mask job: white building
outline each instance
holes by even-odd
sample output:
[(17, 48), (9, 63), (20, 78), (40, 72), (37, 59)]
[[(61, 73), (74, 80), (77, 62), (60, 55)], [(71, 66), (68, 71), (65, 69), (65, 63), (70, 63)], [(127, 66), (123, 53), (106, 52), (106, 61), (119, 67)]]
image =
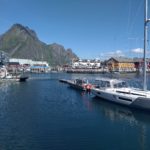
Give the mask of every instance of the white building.
[(51, 69), (49, 66), (48, 62), (44, 61), (34, 61), (30, 59), (22, 59), (13, 58), (9, 59), (9, 61), (10, 65), (9, 63), (9, 68), (11, 71), (13, 67), (12, 66), (13, 63), (19, 63), (19, 66), (18, 67), (14, 66), (15, 70), (16, 68), (18, 69), (19, 67), (19, 70), (22, 70), (34, 72), (49, 72)]
[(9, 62), (17, 62), (21, 65), (27, 64), (32, 65), (32, 62), (34, 62), (30, 59), (19, 59), (15, 58), (11, 58), (10, 57)]
[(19, 59), (15, 58), (11, 58), (10, 57), (9, 62), (19, 62), (20, 65), (29, 64), (31, 66), (37, 65), (41, 65), (49, 67), (49, 64), (45, 61), (34, 61), (30, 59)]
[(72, 62), (72, 68), (100, 68), (101, 65), (100, 60), (96, 59), (92, 60), (83, 59), (85, 60), (78, 59), (80, 60), (76, 60)]
[(41, 65), (49, 67), (49, 64), (45, 61), (32, 61), (32, 65)]

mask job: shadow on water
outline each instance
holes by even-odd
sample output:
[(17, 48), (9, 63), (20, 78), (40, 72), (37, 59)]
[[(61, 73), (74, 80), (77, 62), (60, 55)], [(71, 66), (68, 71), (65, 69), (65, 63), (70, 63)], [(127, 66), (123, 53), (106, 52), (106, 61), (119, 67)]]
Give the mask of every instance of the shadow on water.
[(130, 122), (137, 124), (135, 123), (141, 123), (145, 124), (145, 123), (150, 125), (150, 112), (136, 109), (131, 108), (117, 104), (114, 104), (105, 100), (95, 97), (93, 97), (91, 101), (92, 107), (93, 107), (97, 110), (101, 112), (103, 115), (111, 120), (118, 120), (116, 121), (123, 119), (128, 120), (126, 121)]
[(108, 119), (112, 122), (115, 123), (119, 122), (123, 122), (124, 126), (126, 124), (128, 124), (130, 127), (128, 132), (132, 132), (130, 130), (131, 127), (133, 131), (136, 131), (138, 128), (138, 134), (135, 136), (138, 136), (139, 144), (140, 147), (137, 149), (146, 150), (147, 150), (149, 146), (150, 146), (148, 140), (149, 142), (150, 137), (149, 136), (150, 130), (149, 125), (150, 127), (150, 112), (147, 112), (142, 110), (132, 109), (125, 106), (120, 105), (112, 103), (96, 97), (94, 97), (93, 99), (92, 97), (91, 103), (92, 107), (101, 115)]

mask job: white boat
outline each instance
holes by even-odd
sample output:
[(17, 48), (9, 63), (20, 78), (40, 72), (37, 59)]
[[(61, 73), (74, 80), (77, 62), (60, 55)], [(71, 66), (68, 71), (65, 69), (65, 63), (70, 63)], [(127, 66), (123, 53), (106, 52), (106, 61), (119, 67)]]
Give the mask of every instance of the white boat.
[(0, 79), (2, 79), (6, 77), (7, 75), (7, 71), (5, 66), (1, 66), (3, 67), (0, 67)]
[(144, 70), (143, 68), (144, 73), (143, 90), (135, 88), (128, 87), (125, 81), (114, 79), (101, 79), (98, 81), (99, 83), (98, 87), (95, 87), (91, 89), (91, 92), (95, 95), (99, 97), (110, 101), (113, 102), (136, 108), (138, 108), (150, 111), (150, 91), (147, 90), (146, 83), (146, 57), (147, 39), (147, 31), (148, 25), (147, 25), (150, 20), (150, 19), (147, 19), (147, 10), (148, 2), (149, 1), (145, 0), (145, 13), (144, 32)]
[(18, 81), (23, 82), (27, 80), (28, 78), (29, 77), (24, 75), (18, 74), (13, 75), (9, 73), (8, 72), (5, 66), (4, 66), (0, 68), (0, 81)]
[(150, 110), (150, 91), (144, 91), (140, 89), (134, 88), (128, 86), (127, 82), (126, 82), (122, 80), (114, 79), (103, 78), (96, 80), (97, 83), (95, 87), (91, 89), (91, 91), (94, 95), (103, 99), (109, 100), (109, 101), (121, 104), (132, 107), (137, 108), (145, 109)]

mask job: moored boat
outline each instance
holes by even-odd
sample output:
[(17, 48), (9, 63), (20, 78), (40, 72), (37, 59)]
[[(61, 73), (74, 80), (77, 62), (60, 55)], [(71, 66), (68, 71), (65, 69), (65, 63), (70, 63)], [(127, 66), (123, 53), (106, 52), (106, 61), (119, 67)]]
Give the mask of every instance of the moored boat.
[(20, 82), (24, 82), (30, 77), (26, 76), (20, 76), (19, 79)]
[(67, 82), (71, 87), (82, 90), (86, 91), (90, 91), (92, 87), (92, 84), (88, 83), (88, 80), (84, 79), (77, 79), (73, 80), (70, 80)]
[(0, 69), (0, 80), (3, 81), (16, 81), (25, 82), (29, 77), (27, 75), (19, 73), (12, 74), (8, 72), (6, 66), (2, 66)]
[(29, 77), (28, 76), (24, 76), (18, 75), (16, 76), (9, 74), (8, 75), (1, 79), (1, 81), (12, 81), (25, 82)]
[(98, 80), (97, 79), (97, 83), (95, 87), (91, 89), (91, 92), (96, 96), (109, 101), (116, 103), (125, 105), (131, 107), (143, 109), (148, 110), (150, 110), (150, 91), (143, 91), (143, 90), (131, 87), (128, 86), (127, 82), (123, 81), (124, 80), (112, 79), (103, 78)]

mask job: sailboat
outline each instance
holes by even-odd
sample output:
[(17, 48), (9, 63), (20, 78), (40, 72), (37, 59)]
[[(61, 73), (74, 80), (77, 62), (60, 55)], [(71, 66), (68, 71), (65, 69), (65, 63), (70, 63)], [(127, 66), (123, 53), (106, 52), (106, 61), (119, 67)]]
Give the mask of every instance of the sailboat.
[(144, 68), (143, 79), (144, 77), (143, 84), (143, 89), (141, 89), (130, 87), (128, 85), (125, 81), (116, 79), (102, 78), (96, 80), (97, 84), (96, 83), (96, 87), (92, 88), (91, 91), (94, 95), (101, 98), (112, 102), (117, 103), (131, 107), (136, 108), (142, 109), (150, 111), (150, 91), (147, 90), (146, 81), (146, 56), (147, 42), (147, 38), (148, 22), (150, 22), (150, 19), (147, 18), (148, 7), (148, 0), (145, 0), (145, 7), (144, 32)]

